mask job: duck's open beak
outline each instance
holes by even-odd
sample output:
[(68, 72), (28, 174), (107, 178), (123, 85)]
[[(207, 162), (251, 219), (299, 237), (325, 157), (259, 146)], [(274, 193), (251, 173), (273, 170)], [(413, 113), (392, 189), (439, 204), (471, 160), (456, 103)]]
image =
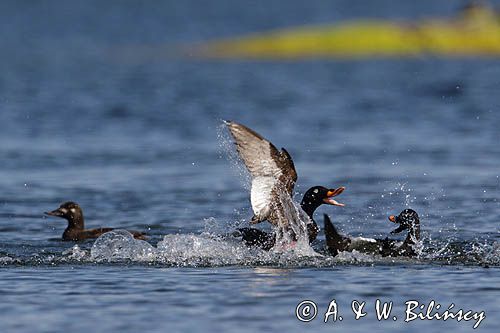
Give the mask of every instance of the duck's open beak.
[[(405, 225), (400, 224), (395, 230), (391, 231), (391, 234), (396, 234), (401, 232), (407, 229)], [(397, 217), (395, 215), (391, 215), (388, 217), (389, 221), (390, 221), (397, 224)]]
[(50, 216), (55, 216), (60, 217), (64, 216), (65, 212), (66, 213), (62, 208), (58, 208), (58, 209), (48, 212), (43, 213)]
[(345, 204), (337, 202), (333, 197), (337, 196), (342, 193), (345, 189), (345, 187), (340, 187), (336, 189), (330, 189), (327, 193), (327, 197), (323, 199), (323, 202), (327, 204), (338, 206), (342, 206), (341, 207), (345, 206)]

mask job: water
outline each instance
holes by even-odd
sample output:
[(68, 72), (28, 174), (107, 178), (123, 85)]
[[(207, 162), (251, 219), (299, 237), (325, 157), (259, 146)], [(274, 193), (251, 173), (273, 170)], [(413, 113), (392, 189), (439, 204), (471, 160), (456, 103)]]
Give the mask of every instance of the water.
[[(445, 308), (452, 303), (465, 310), (486, 311), (480, 331), (497, 331), (500, 322), (499, 251), (500, 123), (499, 110), (500, 62), (493, 59), (433, 59), (344, 61), (256, 62), (205, 62), (171, 57), (172, 44), (307, 23), (320, 23), (361, 16), (409, 18), (453, 13), (454, 2), (382, 2), (364, 7), (343, 1), (307, 3), (273, 1), (267, 5), (226, 2), (209, 4), (193, 1), (149, 5), (134, 2), (28, 3), (5, 2), (1, 3), (0, 108), (0, 188), (0, 322), (4, 332), (171, 331), (291, 331), (372, 330), (376, 332), (399, 328), (411, 331), (471, 330), (474, 322), (436, 321), (403, 322), (405, 302), (413, 299), (426, 304), (434, 299)], [(339, 199), (346, 207), (321, 207), (314, 217), (322, 225), (322, 213), (328, 213), (341, 231), (352, 236), (386, 237), (393, 228), (386, 217), (410, 206), (421, 214), (424, 252), (419, 259), (391, 259), (347, 253), (338, 258), (306, 257), (247, 249), (226, 235), (251, 217), (248, 188), (240, 169), (227, 157), (226, 142), (220, 135), (223, 118), (244, 123), (292, 153), (299, 175), (297, 201), (310, 185), (347, 186)], [(88, 227), (109, 226), (147, 231), (149, 244), (114, 238), (75, 244), (59, 240), (66, 224), (61, 220), (44, 218), (42, 213), (70, 199), (82, 205)], [(309, 325), (295, 319), (295, 306), (305, 298), (317, 302), (320, 313)], [(373, 302), (393, 300), (398, 321), (376, 321)], [(333, 298), (338, 302), (344, 321), (326, 324), (320, 318)], [(367, 317), (356, 321), (350, 309), (351, 300), (366, 301)]]

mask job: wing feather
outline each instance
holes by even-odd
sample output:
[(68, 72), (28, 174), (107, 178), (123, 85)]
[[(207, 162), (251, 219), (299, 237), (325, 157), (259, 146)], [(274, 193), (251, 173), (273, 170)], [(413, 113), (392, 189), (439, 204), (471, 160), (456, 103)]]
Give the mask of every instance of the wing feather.
[(273, 144), (251, 129), (243, 125), (233, 122), (225, 122), (235, 142), (236, 147), (240, 157), (250, 173), (252, 177), (251, 202), (255, 215), (264, 219), (272, 212), (271, 205), (275, 191), (285, 188), (288, 194), (292, 195), (294, 186), (297, 180), (297, 175), (293, 161), (289, 153), (283, 147), (280, 152)]
[(297, 175), (292, 158), (284, 148), (280, 151), (270, 142), (254, 131), (243, 125), (233, 122), (226, 122), (230, 132), (235, 141), (238, 153), (253, 178), (260, 177), (273, 177), (287, 185), (292, 183), (291, 191), (297, 179)]

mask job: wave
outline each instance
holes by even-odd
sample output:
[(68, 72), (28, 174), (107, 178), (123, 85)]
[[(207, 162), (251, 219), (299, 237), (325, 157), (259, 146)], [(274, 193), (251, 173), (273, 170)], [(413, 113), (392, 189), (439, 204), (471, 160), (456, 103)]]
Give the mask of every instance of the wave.
[(449, 242), (426, 240), (418, 257), (414, 258), (397, 257), (397, 258), (361, 253), (356, 251), (341, 253), (335, 257), (328, 256), (324, 250), (324, 241), (315, 242), (314, 250), (300, 247), (266, 251), (256, 248), (247, 247), (238, 239), (230, 235), (218, 235), (207, 232), (199, 234), (175, 234), (167, 235), (154, 246), (146, 241), (134, 239), (127, 230), (114, 230), (103, 235), (96, 240), (89, 249), (84, 249), (78, 244), (59, 253), (49, 253), (37, 254), (26, 257), (18, 257), (0, 252), (0, 266), (25, 265), (91, 264), (140, 264), (179, 267), (255, 266), (289, 267), (330, 267), (338, 265), (418, 265), (422, 264), (447, 265), (463, 265), (489, 267), (500, 267), (500, 245), (499, 241), (487, 242), (468, 242), (462, 241)]

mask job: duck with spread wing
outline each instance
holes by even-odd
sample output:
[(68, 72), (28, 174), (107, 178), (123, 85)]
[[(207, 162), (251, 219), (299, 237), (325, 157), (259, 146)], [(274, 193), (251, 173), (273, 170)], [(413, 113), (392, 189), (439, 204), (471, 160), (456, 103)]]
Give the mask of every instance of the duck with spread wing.
[[(268, 220), (272, 225), (289, 230), (291, 229), (286, 210), (290, 208), (287, 203), (292, 202), (293, 191), (297, 178), (297, 173), (292, 159), (289, 153), (283, 147), (280, 151), (270, 142), (254, 131), (243, 125), (229, 121), (225, 121), (230, 133), (234, 140), (239, 155), (251, 175), (251, 204), (254, 215), (249, 223), (256, 224)], [(309, 189), (304, 196), (301, 205), (302, 210), (306, 213), (309, 218), (306, 225), (307, 233), (310, 242), (316, 239), (319, 229), (313, 218), (314, 211), (322, 204), (327, 204), (339, 206), (345, 206), (332, 198), (344, 192), (344, 187), (330, 189), (320, 186), (316, 186)], [(276, 237), (274, 233), (269, 233), (253, 228), (242, 228), (238, 230), (246, 244), (258, 246), (267, 250), (274, 246)]]

